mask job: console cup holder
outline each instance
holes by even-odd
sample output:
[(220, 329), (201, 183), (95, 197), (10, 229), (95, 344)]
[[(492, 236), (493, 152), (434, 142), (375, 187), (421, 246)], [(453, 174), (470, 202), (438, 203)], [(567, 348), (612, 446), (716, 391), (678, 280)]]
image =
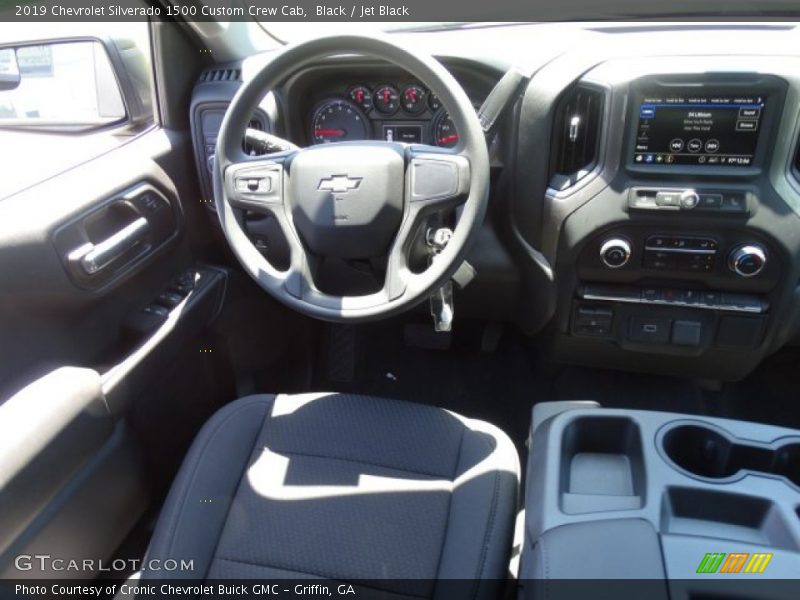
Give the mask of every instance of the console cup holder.
[(710, 479), (727, 479), (747, 471), (783, 477), (796, 486), (800, 488), (800, 440), (761, 446), (735, 439), (718, 429), (698, 424), (681, 424), (673, 427), (665, 433), (662, 439), (662, 447), (667, 458), (679, 468), (695, 476)]

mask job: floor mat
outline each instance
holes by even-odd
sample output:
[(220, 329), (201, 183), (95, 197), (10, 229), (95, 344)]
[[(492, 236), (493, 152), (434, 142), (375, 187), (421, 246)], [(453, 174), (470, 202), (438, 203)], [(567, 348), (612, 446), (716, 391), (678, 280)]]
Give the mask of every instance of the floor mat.
[[(541, 366), (531, 340), (509, 328), (503, 333), (496, 352), (481, 351), (482, 323), (461, 321), (456, 325), (450, 350), (432, 350), (409, 347), (404, 342), (403, 327), (407, 321), (394, 320), (348, 328), (355, 334), (347, 345), (340, 344), (342, 335), (335, 333), (330, 336), (331, 341), (320, 354), (321, 367), (315, 370), (315, 384), (318, 389), (359, 392), (435, 405), (496, 424), (510, 435), (524, 456), (524, 442), (527, 437), (531, 410), (535, 403), (554, 400), (597, 400), (603, 407), (678, 412), (690, 414), (707, 414), (709, 410), (706, 396), (697, 384), (688, 379), (570, 366), (559, 367)], [(333, 373), (342, 373), (338, 364), (329, 369), (330, 362), (348, 364), (355, 362), (352, 380), (344, 382)], [(337, 352), (345, 352), (353, 355), (335, 357)]]
[(489, 353), (481, 350), (482, 324), (461, 321), (457, 324), (451, 348), (445, 351), (409, 347), (404, 343), (403, 320), (391, 320), (378, 323), (357, 326), (353, 350), (356, 366), (352, 381), (340, 381), (328, 374), (342, 370), (325, 368), (329, 358), (327, 350), (320, 353), (323, 368), (316, 369), (318, 389), (364, 393), (444, 407), (468, 417), (489, 421), (507, 432), (521, 451), (527, 436), (531, 408), (536, 402), (552, 399), (552, 388), (535, 373), (530, 358), (530, 354), (516, 335), (509, 333), (503, 336), (496, 351)]

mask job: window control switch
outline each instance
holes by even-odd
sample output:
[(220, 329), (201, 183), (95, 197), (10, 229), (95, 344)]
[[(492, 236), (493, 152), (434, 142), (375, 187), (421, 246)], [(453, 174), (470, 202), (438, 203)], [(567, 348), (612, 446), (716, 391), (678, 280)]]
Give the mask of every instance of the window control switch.
[(159, 295), (156, 301), (159, 305), (168, 309), (171, 309), (178, 305), (186, 296), (186, 294), (182, 294), (175, 291), (166, 291), (159, 294)]

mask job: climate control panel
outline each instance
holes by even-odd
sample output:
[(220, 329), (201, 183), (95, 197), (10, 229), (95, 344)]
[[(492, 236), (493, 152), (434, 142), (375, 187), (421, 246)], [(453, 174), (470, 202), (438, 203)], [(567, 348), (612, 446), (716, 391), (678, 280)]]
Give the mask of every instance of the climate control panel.
[(694, 272), (710, 272), (714, 270), (719, 246), (718, 241), (712, 237), (657, 235), (651, 235), (646, 240), (643, 254), (642, 267), (649, 269), (672, 270)]
[(641, 270), (643, 275), (653, 272), (670, 272), (724, 275), (747, 279), (755, 278), (764, 272), (768, 264), (768, 251), (763, 243), (739, 239), (734, 243), (725, 244), (714, 236), (649, 233), (638, 240), (622, 235), (609, 235), (599, 238), (596, 245), (599, 265), (608, 270)]

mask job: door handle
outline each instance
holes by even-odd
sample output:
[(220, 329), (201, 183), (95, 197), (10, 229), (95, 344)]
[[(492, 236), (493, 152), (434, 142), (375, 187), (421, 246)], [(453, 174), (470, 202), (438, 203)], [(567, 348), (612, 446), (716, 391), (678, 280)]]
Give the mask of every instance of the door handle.
[(78, 265), (88, 275), (94, 275), (104, 269), (129, 250), (144, 240), (150, 228), (148, 220), (144, 217), (139, 217), (128, 225), (97, 244), (88, 242), (71, 251), (68, 255), (69, 264)]

